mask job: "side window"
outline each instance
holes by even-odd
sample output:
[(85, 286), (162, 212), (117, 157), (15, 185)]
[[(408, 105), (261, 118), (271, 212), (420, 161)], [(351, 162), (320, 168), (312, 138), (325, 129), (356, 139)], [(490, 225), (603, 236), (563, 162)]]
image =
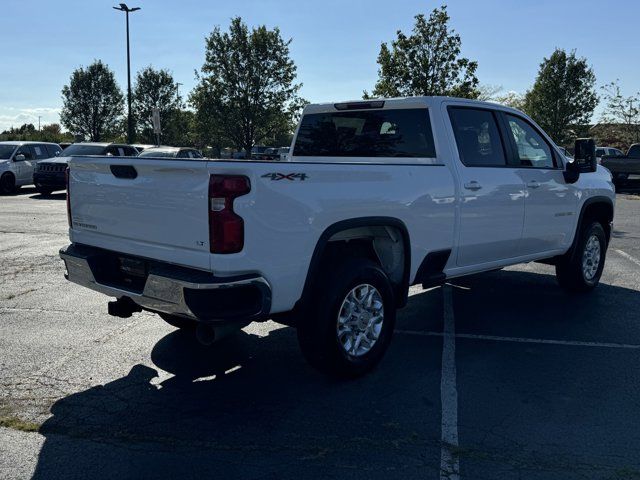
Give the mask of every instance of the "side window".
[(605, 155), (605, 150), (601, 148), (597, 148), (599, 149), (596, 149), (596, 155), (597, 157), (601, 157)]
[(32, 151), (28, 146), (24, 145), (23, 144), (16, 152), (14, 156), (14, 160), (17, 155), (24, 155), (26, 161), (27, 160), (31, 160), (33, 159), (33, 155)]
[(59, 146), (51, 144), (48, 144), (44, 147), (46, 147), (48, 154), (49, 158), (55, 157), (59, 155), (60, 154), (62, 150)]
[(461, 161), (467, 167), (493, 167), (506, 165), (506, 158), (495, 116), (491, 111), (466, 108), (450, 108), (449, 113)]
[(137, 156), (137, 150), (133, 147), (127, 147), (125, 150), (126, 157), (127, 156)]
[(47, 146), (42, 144), (40, 145), (34, 145), (32, 146), (34, 151), (35, 157), (38, 160), (43, 159), (50, 158), (50, 156), (46, 147)]
[(540, 168), (555, 168), (555, 163), (551, 148), (542, 136), (527, 122), (524, 119), (510, 115), (506, 115), (510, 133), (512, 134), (521, 166)]
[(122, 147), (118, 146), (109, 146), (106, 150), (106, 154), (108, 155), (120, 157), (124, 156), (124, 151)]
[(190, 153), (191, 152), (184, 150), (180, 150), (176, 156), (176, 158), (191, 158)]

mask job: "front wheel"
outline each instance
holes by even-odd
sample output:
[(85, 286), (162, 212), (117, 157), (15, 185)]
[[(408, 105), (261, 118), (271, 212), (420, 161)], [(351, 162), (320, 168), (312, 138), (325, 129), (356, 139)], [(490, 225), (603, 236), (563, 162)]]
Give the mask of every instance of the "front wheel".
[(556, 274), (558, 282), (565, 290), (573, 292), (586, 292), (592, 290), (599, 282), (603, 271), (607, 246), (607, 239), (602, 225), (595, 221), (582, 229), (576, 246), (576, 250), (573, 254), (569, 254), (556, 265)]
[(5, 195), (9, 195), (15, 193), (17, 190), (15, 179), (12, 173), (4, 173), (0, 178), (0, 194)]
[(364, 258), (355, 258), (344, 262), (332, 272), (325, 272), (316, 294), (307, 312), (297, 325), (298, 340), (303, 354), (309, 363), (320, 371), (339, 377), (350, 378), (362, 375), (372, 369), (382, 358), (390, 343), (395, 322), (396, 310), (392, 286), (386, 274), (376, 263)]

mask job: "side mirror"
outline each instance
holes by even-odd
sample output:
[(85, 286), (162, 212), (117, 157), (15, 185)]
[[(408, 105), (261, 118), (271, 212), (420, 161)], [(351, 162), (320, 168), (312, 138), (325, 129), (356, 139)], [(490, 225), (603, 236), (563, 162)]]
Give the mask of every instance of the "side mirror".
[(595, 172), (597, 169), (596, 152), (596, 148), (594, 139), (577, 139), (575, 142), (575, 147), (574, 162), (580, 173), (586, 173)]
[(14, 157), (14, 161), (22, 161), (26, 160), (26, 158), (24, 154), (19, 154)]
[(594, 139), (588, 139), (584, 138), (575, 140), (574, 156), (574, 160), (566, 164), (566, 169), (564, 173), (565, 181), (568, 183), (575, 183), (578, 179), (580, 174), (593, 172), (597, 171), (596, 148)]

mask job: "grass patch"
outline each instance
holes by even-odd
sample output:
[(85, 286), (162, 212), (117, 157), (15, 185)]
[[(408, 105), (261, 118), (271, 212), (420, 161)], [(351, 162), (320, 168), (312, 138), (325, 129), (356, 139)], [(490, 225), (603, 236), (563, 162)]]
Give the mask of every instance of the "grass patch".
[(10, 428), (11, 429), (26, 432), (39, 432), (40, 424), (23, 420), (17, 417), (9, 415), (5, 415), (0, 417), (0, 427)]

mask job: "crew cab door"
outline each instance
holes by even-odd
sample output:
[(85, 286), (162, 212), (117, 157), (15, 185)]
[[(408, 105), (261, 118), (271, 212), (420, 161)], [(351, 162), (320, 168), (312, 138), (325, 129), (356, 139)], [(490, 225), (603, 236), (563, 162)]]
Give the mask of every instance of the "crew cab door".
[(519, 243), (521, 239), (524, 215), (524, 182), (513, 167), (508, 164), (508, 158), (497, 112), (489, 109), (461, 106), (449, 106), (448, 111), (452, 126), (459, 160), (457, 164), (460, 194), (457, 265), (461, 267), (481, 264), (511, 258), (517, 256)]
[(504, 112), (503, 117), (506, 136), (511, 145), (513, 162), (517, 167), (517, 173), (525, 184), (525, 213), (522, 240), (519, 247), (518, 255), (529, 255), (566, 248), (572, 240), (576, 221), (575, 215), (577, 207), (577, 190), (575, 185), (565, 183), (563, 172), (564, 165), (551, 144), (537, 128), (524, 117)]

